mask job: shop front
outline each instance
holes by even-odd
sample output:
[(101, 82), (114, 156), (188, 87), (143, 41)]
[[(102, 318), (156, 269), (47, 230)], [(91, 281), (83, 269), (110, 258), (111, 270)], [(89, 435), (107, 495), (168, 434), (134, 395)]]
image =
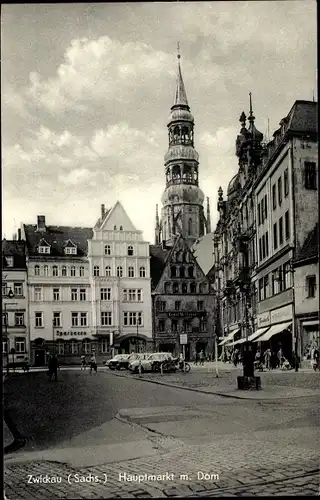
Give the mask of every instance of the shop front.
[(31, 342), (31, 350), (30, 361), (32, 366), (45, 366), (48, 362), (49, 355), (53, 353), (58, 357), (59, 365), (79, 365), (81, 361), (81, 356), (85, 355), (88, 362), (91, 355), (95, 354), (98, 364), (106, 360), (110, 357), (110, 341), (109, 336), (104, 336), (96, 335), (85, 330), (76, 329), (70, 330), (55, 329), (54, 334), (50, 340), (38, 338)]
[(301, 356), (303, 361), (310, 360), (311, 350), (314, 346), (319, 348), (320, 344), (319, 318), (303, 317), (305, 318), (299, 318), (299, 322), (298, 324), (300, 333), (301, 345)]
[(258, 326), (261, 330), (265, 329), (263, 333), (256, 337), (253, 341), (262, 352), (269, 348), (275, 357), (280, 348), (282, 349), (284, 357), (289, 360), (290, 363), (293, 363), (294, 340), (293, 335), (293, 308), (291, 303), (283, 307), (268, 311), (258, 316), (257, 321)]

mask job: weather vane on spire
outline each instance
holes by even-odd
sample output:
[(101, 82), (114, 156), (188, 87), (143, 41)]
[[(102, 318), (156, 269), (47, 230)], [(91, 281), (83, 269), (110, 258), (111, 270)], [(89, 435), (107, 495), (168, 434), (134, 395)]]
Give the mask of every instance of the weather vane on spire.
[(181, 58), (180, 51), (180, 44), (178, 40), (177, 45), (177, 52), (178, 52), (177, 56), (178, 60)]

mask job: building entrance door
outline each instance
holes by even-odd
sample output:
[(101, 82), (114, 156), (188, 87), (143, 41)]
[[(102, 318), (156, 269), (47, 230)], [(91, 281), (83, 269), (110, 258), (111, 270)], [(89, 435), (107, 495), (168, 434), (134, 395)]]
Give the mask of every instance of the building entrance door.
[(36, 349), (35, 352), (35, 366), (44, 366), (45, 364), (45, 350), (43, 349)]

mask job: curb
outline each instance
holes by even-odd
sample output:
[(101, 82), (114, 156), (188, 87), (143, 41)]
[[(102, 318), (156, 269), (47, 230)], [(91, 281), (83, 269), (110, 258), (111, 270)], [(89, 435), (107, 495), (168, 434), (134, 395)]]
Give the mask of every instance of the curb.
[[(222, 397), (247, 400), (255, 401), (257, 399), (242, 396), (232, 395), (224, 393), (218, 392), (209, 392), (201, 389), (186, 387), (159, 381), (157, 380), (153, 380), (147, 379), (143, 377), (133, 379), (136, 380), (152, 383), (157, 385), (161, 385), (184, 390), (196, 392), (205, 394), (210, 395), (217, 395)], [(117, 373), (112, 372), (113, 375), (124, 378), (129, 378), (131, 377), (125, 375), (121, 375)], [(291, 399), (290, 397), (288, 398), (278, 398), (281, 399)]]
[[(211, 391), (209, 392), (202, 389), (187, 387), (169, 383), (156, 380), (149, 379), (142, 377), (135, 377), (134, 380), (138, 380), (164, 386), (200, 393), (208, 395), (215, 395), (227, 398), (229, 398), (250, 401), (258, 401), (279, 400), (288, 400), (300, 397), (301, 396), (282, 396), (270, 398), (266, 397), (267, 398), (262, 397), (258, 398), (242, 396), (243, 395), (228, 394), (221, 392)], [(130, 376), (117, 373), (113, 371), (112, 374), (119, 377), (126, 378), (131, 378)], [(258, 393), (263, 394), (263, 389), (254, 392)]]

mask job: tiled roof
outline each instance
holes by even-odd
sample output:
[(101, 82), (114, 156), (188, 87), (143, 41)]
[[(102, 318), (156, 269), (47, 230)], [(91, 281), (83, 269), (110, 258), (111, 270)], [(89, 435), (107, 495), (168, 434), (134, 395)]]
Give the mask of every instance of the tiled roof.
[(310, 231), (306, 238), (304, 243), (297, 255), (295, 259), (295, 262), (313, 258), (315, 257), (319, 257), (319, 224), (317, 223), (312, 231)]
[(8, 267), (6, 261), (4, 257), (13, 257), (13, 268), (22, 268), (26, 267), (25, 248), (25, 242), (18, 240), (2, 240), (2, 264), (3, 268)]
[(193, 254), (197, 261), (197, 262), (206, 276), (212, 267), (214, 262), (213, 253), (213, 242), (214, 232), (205, 235), (200, 238), (193, 244), (192, 249)]
[(166, 261), (170, 252), (171, 251), (167, 249), (163, 249), (162, 245), (150, 245), (150, 262), (151, 284), (152, 290), (155, 289), (160, 279), (164, 269)]
[(318, 103), (311, 101), (304, 101), (298, 100), (294, 104), (287, 117), (288, 121), (287, 131), (292, 131), (292, 132), (308, 134), (309, 133), (316, 134), (318, 131)]
[[(24, 230), (26, 238), (27, 249), (30, 256), (40, 256), (37, 251), (37, 246), (43, 238), (51, 247), (50, 256), (56, 257), (65, 256), (65, 251), (64, 251), (66, 243), (70, 240), (77, 246), (77, 255), (68, 255), (68, 258), (73, 258), (86, 256), (88, 249), (87, 240), (92, 238), (93, 234), (92, 228), (73, 227), (65, 226), (46, 226), (46, 230), (43, 232), (39, 232), (36, 225), (24, 225)], [(44, 256), (48, 259), (48, 254)]]

